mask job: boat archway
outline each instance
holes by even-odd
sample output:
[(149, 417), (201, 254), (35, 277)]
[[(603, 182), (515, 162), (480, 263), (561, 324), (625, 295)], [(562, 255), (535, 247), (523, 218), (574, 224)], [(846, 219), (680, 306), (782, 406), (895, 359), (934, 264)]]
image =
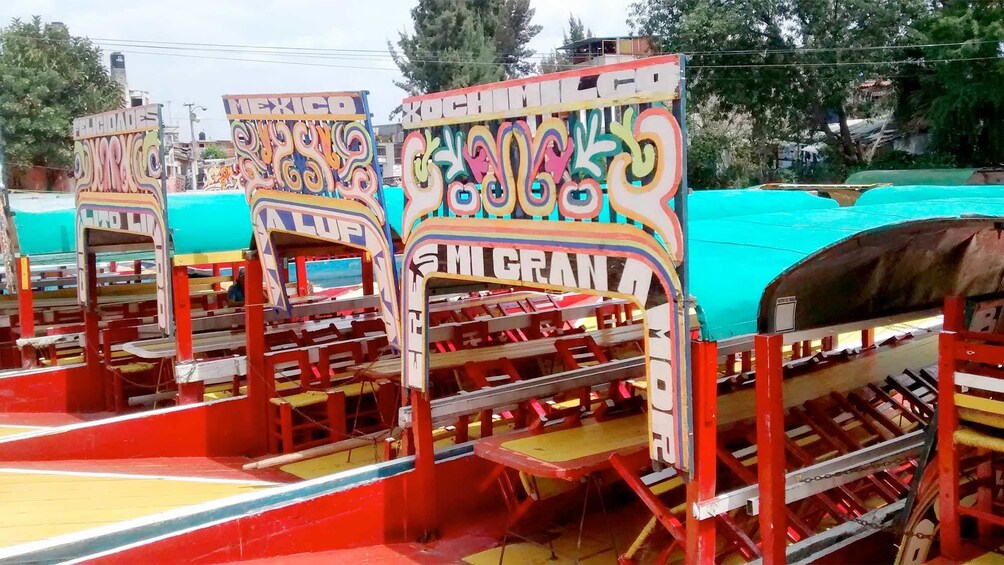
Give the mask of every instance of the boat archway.
[(250, 204), (255, 241), (261, 260), (270, 303), (289, 313), (291, 308), (281, 274), (283, 248), (317, 244), (319, 242), (350, 248), (368, 253), (372, 260), (374, 276), (379, 287), (380, 303), (380, 315), (385, 324), (389, 345), (400, 348), (400, 326), (397, 287), (394, 268), (393, 243), (386, 238), (383, 226), (371, 210), (359, 202), (322, 196), (300, 195), (276, 191), (259, 191), (252, 196)]
[[(675, 424), (682, 418), (688, 422), (690, 390), (688, 379), (684, 378), (686, 363), (686, 308), (675, 266), (667, 251), (652, 236), (633, 226), (599, 223), (586, 232), (569, 231), (566, 224), (525, 220), (488, 221), (479, 219), (429, 218), (411, 232), (403, 261), (403, 383), (414, 390), (428, 390), (427, 285), (436, 278), (520, 286), (556, 291), (573, 291), (628, 300), (644, 311), (646, 366), (651, 384), (649, 402), (652, 433), (652, 458), (686, 467), (690, 457), (688, 432)], [(660, 430), (671, 430), (675, 435), (663, 434)]]
[(313, 246), (319, 241), (364, 251), (372, 257), (374, 273), (379, 285), (381, 317), (385, 323), (389, 345), (399, 347), (398, 291), (392, 234), (384, 200), (381, 169), (376, 157), (375, 139), (368, 109), (367, 91), (354, 92), (304, 93), (277, 95), (229, 95), (223, 97), (234, 143), (240, 180), (249, 202), (256, 245), (261, 258), (268, 298), (271, 305), (291, 315), (291, 307), (280, 271), (282, 260), (279, 248), (304, 242)]

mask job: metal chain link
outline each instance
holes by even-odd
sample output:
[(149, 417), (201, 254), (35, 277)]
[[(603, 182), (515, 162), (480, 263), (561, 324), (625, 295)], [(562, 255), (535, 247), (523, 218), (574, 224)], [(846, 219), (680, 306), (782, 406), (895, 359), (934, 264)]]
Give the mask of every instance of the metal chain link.
[(902, 456), (896, 456), (875, 462), (872, 465), (860, 467), (853, 467), (841, 470), (803, 478), (800, 482), (807, 484), (810, 483), (856, 473), (884, 469), (896, 464), (910, 459)]

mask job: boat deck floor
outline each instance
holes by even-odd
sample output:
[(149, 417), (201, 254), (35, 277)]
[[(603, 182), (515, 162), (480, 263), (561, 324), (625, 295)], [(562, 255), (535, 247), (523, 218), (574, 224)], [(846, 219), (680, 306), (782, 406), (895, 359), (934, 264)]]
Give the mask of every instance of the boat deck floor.
[(215, 459), (191, 457), (114, 460), (6, 462), (0, 463), (0, 506), (5, 510), (0, 516), (0, 548), (41, 541), (58, 536), (83, 532), (95, 528), (275, 486), (281, 482), (292, 482), (298, 478), (277, 470), (244, 471), (240, 467), (249, 460), (242, 458)]
[(0, 440), (8, 439), (12, 437), (47, 429), (80, 423), (113, 416), (113, 413), (80, 414), (54, 413), (0, 413)]

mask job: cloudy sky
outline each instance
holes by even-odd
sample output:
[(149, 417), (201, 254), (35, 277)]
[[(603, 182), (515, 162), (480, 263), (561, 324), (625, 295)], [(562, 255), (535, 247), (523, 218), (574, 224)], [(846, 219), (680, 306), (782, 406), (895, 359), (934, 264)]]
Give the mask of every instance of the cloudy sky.
[[(386, 39), (396, 39), (398, 30), (410, 29), (410, 10), (417, 2), (413, 0), (0, 0), (0, 20), (5, 26), (12, 18), (39, 15), (46, 21), (64, 21), (72, 34), (91, 37), (106, 52), (123, 51), (131, 88), (149, 91), (153, 101), (165, 104), (164, 120), (181, 126), (182, 140), (190, 135), (184, 103), (192, 101), (208, 108), (196, 130), (203, 129), (212, 138), (230, 137), (220, 99), (223, 94), (264, 93), (308, 91), (369, 90), (375, 123), (384, 123), (405, 93), (392, 84), (400, 75), (386, 53)], [(598, 36), (627, 34), (626, 17), (631, 0), (531, 0), (536, 10), (534, 22), (544, 27), (531, 46), (541, 53), (559, 45), (570, 11)]]

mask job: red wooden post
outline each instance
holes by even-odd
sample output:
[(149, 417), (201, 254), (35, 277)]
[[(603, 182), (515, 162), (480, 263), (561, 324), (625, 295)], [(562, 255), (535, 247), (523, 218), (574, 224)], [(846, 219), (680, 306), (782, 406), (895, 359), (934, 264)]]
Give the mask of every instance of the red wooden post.
[[(190, 292), (188, 270), (186, 266), (173, 266), (172, 271), (172, 284), (175, 326), (176, 352), (176, 362), (189, 362), (194, 359)], [(202, 402), (204, 398), (204, 384), (200, 381), (192, 383), (181, 383), (178, 387), (178, 404), (188, 404)]]
[(438, 518), (436, 503), (436, 494), (435, 465), (430, 401), (422, 391), (410, 390), (413, 421), (412, 431), (415, 442), (415, 466), (413, 486), (415, 497), (407, 503), (414, 511), (413, 515), (416, 520), (416, 532), (420, 534), (418, 539), (423, 542), (437, 537)]
[[(220, 263), (214, 263), (212, 266), (212, 277), (216, 278), (220, 277), (222, 271)], [(214, 282), (212, 286), (213, 291), (217, 292), (221, 291), (221, 282)]]
[(246, 359), (248, 388), (247, 399), (250, 405), (252, 430), (252, 445), (254, 450), (262, 453), (267, 451), (269, 431), (268, 426), (269, 402), (268, 385), (266, 380), (274, 377), (266, 374), (265, 357), (266, 352), (262, 264), (256, 258), (246, 262), (245, 273), (245, 310), (246, 348), (247, 352)]
[(362, 283), (362, 290), (364, 295), (371, 295), (375, 293), (373, 275), (373, 263), (372, 258), (369, 253), (364, 253), (361, 259)]
[[(954, 398), (955, 351), (957, 336), (952, 332), (944, 332), (939, 336), (938, 411), (938, 447), (937, 451), (939, 470), (940, 542), (942, 556), (950, 560), (961, 559), (961, 543), (960, 520), (958, 509), (960, 490), (959, 483), (960, 479), (959, 460), (953, 436), (958, 424)], [(946, 329), (950, 324), (947, 299), (945, 321)]]
[(177, 361), (189, 361), (193, 359), (191, 305), (188, 270), (186, 266), (173, 266), (172, 271), (172, 278), (176, 340), (177, 347), (176, 352)]
[[(33, 298), (33, 291), (31, 283), (30, 260), (28, 256), (21, 256), (17, 262), (17, 281), (20, 333), (20, 337), (34, 337), (35, 333)], [(34, 353), (34, 347), (27, 346), (21, 350), (22, 364), (26, 368), (35, 366), (36, 357)]]
[(755, 384), (756, 392), (756, 420), (758, 451), (758, 476), (760, 507), (759, 520), (761, 532), (763, 563), (769, 565), (785, 562), (787, 520), (785, 500), (785, 450), (784, 409), (782, 391), (783, 384), (782, 335), (756, 335), (755, 344), (757, 363)]
[(134, 260), (133, 267), (133, 274), (138, 275), (142, 274), (142, 264), (141, 260), (136, 259), (138, 260)]
[(306, 258), (302, 256), (297, 256), (295, 260), (297, 295), (302, 297), (308, 294), (307, 274), (306, 265)]
[[(96, 411), (105, 397), (106, 386), (110, 386), (105, 376), (110, 376), (110, 372), (106, 373), (102, 364), (99, 325), (99, 314), (97, 310), (97, 275), (96, 254), (87, 252), (86, 263), (86, 275), (87, 299), (84, 306), (84, 353), (87, 372), (87, 378), (79, 381), (79, 386), (68, 385), (68, 410)], [(111, 411), (116, 410), (115, 406), (104, 407)]]
[(752, 360), (753, 351), (743, 351), (741, 361), (741, 371), (744, 373), (749, 373), (752, 369)]
[(861, 331), (861, 340), (863, 349), (872, 347), (874, 344), (874, 328), (869, 328)]
[(687, 508), (690, 513), (686, 523), (686, 562), (714, 564), (716, 551), (715, 518), (697, 520), (693, 513), (694, 505), (714, 497), (716, 493), (717, 407), (717, 343), (705, 341), (692, 341), (694, 414), (695, 454), (693, 476), (687, 486)]
[(957, 332), (966, 330), (965, 325), (965, 305), (966, 301), (965, 297), (957, 296), (950, 296), (945, 299), (943, 314), (943, 331)]

